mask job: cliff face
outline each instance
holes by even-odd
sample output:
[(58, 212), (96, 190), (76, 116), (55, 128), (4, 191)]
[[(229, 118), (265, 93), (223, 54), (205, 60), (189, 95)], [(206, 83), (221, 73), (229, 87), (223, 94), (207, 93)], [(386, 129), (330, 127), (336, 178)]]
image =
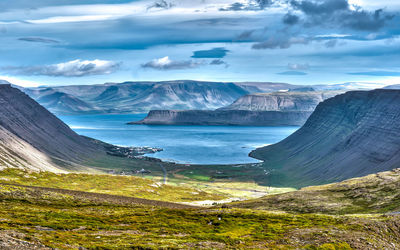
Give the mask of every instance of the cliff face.
[(230, 110), (218, 110), (214, 111), (200, 110), (188, 110), (184, 111), (168, 110), (152, 110), (145, 119), (138, 122), (133, 122), (128, 124), (153, 124), (176, 125), (237, 125), (260, 126), (280, 126), (301, 125), (304, 123), (311, 113), (306, 111), (290, 112), (262, 111)]
[(339, 181), (350, 178), (393, 169), (400, 165), (400, 90), (374, 90), (372, 91), (355, 91), (346, 93), (327, 100), (318, 105), (316, 109), (301, 129), (277, 144), (255, 150), (250, 155), (255, 158), (265, 160), (265, 166), (270, 169), (272, 185), (290, 185), (299, 187), (310, 185)]
[(58, 172), (65, 170), (82, 170), (87, 168), (81, 163), (89, 158), (107, 154), (104, 149), (87, 139), (78, 135), (74, 132), (65, 124), (21, 91), (8, 85), (0, 85), (0, 168), (9, 167), (15, 167)]
[(220, 109), (223, 110), (240, 110), (263, 111), (313, 111), (317, 105), (321, 102), (338, 94), (343, 92), (336, 91), (314, 92), (316, 91), (298, 92), (292, 92), (284, 92), (264, 93), (247, 95), (240, 98), (230, 105)]

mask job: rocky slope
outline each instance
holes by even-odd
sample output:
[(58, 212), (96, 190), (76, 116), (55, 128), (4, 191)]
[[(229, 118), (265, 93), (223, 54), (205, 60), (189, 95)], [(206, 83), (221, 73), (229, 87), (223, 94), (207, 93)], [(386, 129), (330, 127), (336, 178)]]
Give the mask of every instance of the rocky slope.
[(400, 90), (374, 90), (372, 91), (354, 91), (331, 98), (319, 104), (304, 126), (292, 135), (277, 144), (255, 150), (250, 155), (255, 158), (264, 160), (271, 179), (271, 185), (288, 185), (299, 187), (316, 184), (328, 183), (388, 170), (398, 167), (400, 163)]
[(132, 124), (175, 125), (235, 125), (258, 126), (290, 126), (301, 125), (304, 123), (311, 113), (307, 111), (283, 112), (271, 111), (257, 111), (235, 110), (218, 110), (214, 111), (204, 110), (186, 110), (182, 111), (172, 110), (152, 110), (145, 119), (137, 122), (132, 122), (128, 124)]
[(252, 94), (241, 97), (232, 104), (219, 109), (222, 110), (238, 110), (261, 111), (313, 111), (317, 105), (321, 102), (338, 94), (343, 93), (342, 91), (313, 91), (295, 92), (289, 91), (287, 92), (261, 93)]
[[(47, 110), (18, 89), (12, 87), (8, 84), (1, 84), (0, 89), (0, 168), (11, 167), (58, 172), (70, 170), (80, 170), (93, 171), (93, 165), (87, 164), (88, 160), (97, 159), (102, 160), (107, 159), (118, 153), (120, 148), (93, 140), (79, 135), (74, 132), (65, 124)], [(127, 156), (134, 154), (130, 152)]]
[[(295, 85), (280, 83), (250, 83), (208, 82), (184, 80), (175, 81), (153, 82), (137, 82), (109, 83), (97, 85), (78, 85), (65, 86), (32, 88), (24, 89), (25, 92), (45, 107), (58, 114), (73, 113), (77, 114), (86, 113), (130, 113), (147, 112), (153, 109), (171, 109), (186, 110), (190, 109), (211, 110), (225, 106), (230, 104), (238, 98), (249, 93), (278, 91), (298, 87)], [(54, 93), (64, 93), (68, 99), (62, 99)]]
[(307, 92), (284, 92), (262, 93), (247, 95), (238, 99), (231, 105), (212, 111), (188, 110), (184, 111), (170, 110), (152, 110), (145, 119), (130, 124), (167, 124), (171, 125), (175, 124), (182, 125), (237, 125), (260, 126), (302, 126), (318, 104), (322, 101), (343, 92), (337, 91), (331, 91), (321, 92), (309, 91)]

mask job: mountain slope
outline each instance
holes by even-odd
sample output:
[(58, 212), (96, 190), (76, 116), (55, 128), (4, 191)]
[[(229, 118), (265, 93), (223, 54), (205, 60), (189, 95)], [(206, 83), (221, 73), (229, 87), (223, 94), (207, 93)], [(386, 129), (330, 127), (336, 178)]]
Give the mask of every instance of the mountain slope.
[(94, 172), (96, 167), (108, 169), (116, 165), (129, 168), (138, 167), (143, 167), (156, 164), (142, 160), (128, 159), (140, 154), (141, 148), (121, 148), (92, 139), (78, 135), (60, 120), (24, 93), (8, 84), (0, 86), (0, 169), (8, 167), (16, 167), (25, 169), (42, 170), (57, 172), (63, 172), (69, 170)]
[(388, 170), (398, 167), (400, 162), (400, 90), (375, 90), (373, 91), (354, 91), (331, 98), (319, 104), (304, 126), (286, 139), (274, 145), (258, 149), (250, 153), (252, 157), (263, 160), (271, 173), (271, 185), (289, 185), (297, 187), (303, 187), (309, 185), (328, 183)]
[(262, 111), (313, 111), (317, 105), (321, 102), (338, 94), (344, 92), (338, 91), (327, 91), (323, 92), (321, 91), (293, 92), (290, 91), (286, 92), (260, 93), (247, 95), (239, 98), (235, 102), (228, 106), (219, 109), (222, 110), (239, 110)]
[(259, 126), (300, 126), (304, 123), (311, 113), (307, 111), (283, 112), (275, 111), (258, 111), (236, 110), (178, 110), (152, 110), (142, 121), (128, 123), (132, 124), (180, 125), (226, 125)]
[(294, 85), (279, 83), (240, 83), (218, 82), (209, 82), (185, 80), (178, 80), (174, 81), (152, 82), (137, 82), (109, 83), (97, 85), (78, 85), (34, 88), (25, 89), (24, 91), (33, 98), (46, 107), (57, 113), (68, 112), (73, 111), (77, 114), (89, 111), (85, 109), (80, 110), (76, 107), (75, 111), (72, 106), (67, 105), (66, 110), (61, 109), (53, 109), (52, 104), (42, 101), (43, 96), (58, 92), (67, 94), (69, 97), (78, 99), (93, 107), (93, 112), (112, 113), (128, 113), (147, 112), (153, 109), (171, 109), (186, 110), (191, 109), (210, 110), (222, 107), (230, 104), (240, 97), (249, 93), (277, 91), (297, 87)]

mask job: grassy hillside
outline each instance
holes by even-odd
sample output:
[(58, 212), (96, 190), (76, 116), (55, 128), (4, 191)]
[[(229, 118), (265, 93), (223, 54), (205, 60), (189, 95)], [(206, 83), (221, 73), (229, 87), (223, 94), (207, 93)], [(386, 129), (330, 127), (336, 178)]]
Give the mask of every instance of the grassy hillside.
[(78, 249), (83, 247), (90, 249), (118, 248), (122, 249), (143, 248), (151, 249), (168, 248), (239, 248), (324, 249), (379, 248), (395, 248), (400, 246), (399, 221), (396, 216), (344, 217), (311, 214), (307, 215), (297, 215), (238, 209), (197, 209), (180, 207), (168, 208), (162, 203), (152, 206), (135, 203), (120, 203), (98, 197), (93, 198), (96, 194), (86, 193), (86, 195), (35, 188), (0, 185), (0, 247), (26, 248), (43, 247), (65, 249)]
[(117, 195), (163, 201), (182, 202), (188, 202), (202, 200), (220, 200), (227, 197), (223, 195), (208, 193), (203, 191), (185, 186), (176, 186), (166, 185), (143, 178), (131, 176), (105, 175), (73, 173), (69, 174), (57, 174), (49, 172), (36, 172), (13, 169), (0, 170), (0, 183), (11, 184), (16, 184), (39, 187), (44, 187), (64, 189), (97, 193)]
[(228, 206), (234, 207), (267, 210), (275, 210), (299, 213), (318, 213), (341, 214), (384, 213), (393, 213), (400, 212), (400, 168), (396, 170), (375, 174), (364, 177), (352, 179), (338, 183), (304, 188), (298, 191), (282, 194), (264, 197), (259, 199), (237, 203)]

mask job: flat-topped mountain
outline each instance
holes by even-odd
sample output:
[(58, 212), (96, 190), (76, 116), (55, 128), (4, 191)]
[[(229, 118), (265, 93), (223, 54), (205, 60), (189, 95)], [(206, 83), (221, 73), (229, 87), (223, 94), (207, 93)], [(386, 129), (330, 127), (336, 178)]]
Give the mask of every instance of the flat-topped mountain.
[(214, 125), (259, 126), (298, 126), (302, 125), (312, 112), (305, 111), (285, 112), (273, 111), (259, 111), (237, 110), (217, 110), (213, 111), (209, 110), (152, 110), (143, 120), (136, 122), (130, 122), (131, 125), (138, 124), (167, 125)]
[(400, 90), (385, 90), (381, 89), (370, 91), (351, 91), (326, 100), (319, 104), (304, 126), (283, 141), (273, 145), (258, 149), (249, 154), (253, 157), (265, 161), (265, 165), (271, 176), (271, 185), (288, 185), (300, 187), (316, 184), (334, 182), (396, 168), (400, 165)]
[(234, 102), (232, 104), (219, 109), (222, 110), (238, 110), (261, 111), (313, 111), (317, 105), (321, 102), (338, 94), (343, 93), (343, 91), (309, 91), (295, 92), (290, 91), (286, 92), (262, 93), (251, 94), (241, 97)]
[(55, 172), (60, 172), (68, 170), (84, 171), (95, 171), (90, 167), (96, 167), (94, 160), (100, 161), (111, 157), (120, 152), (119, 148), (111, 145), (78, 135), (59, 119), (24, 93), (8, 84), (0, 84), (0, 169), (7, 167), (16, 167), (24, 169), (43, 170)]
[(314, 92), (286, 92), (260, 93), (247, 95), (238, 99), (232, 104), (216, 110), (154, 110), (150, 111), (146, 118), (138, 122), (133, 122), (129, 124), (156, 124), (179, 125), (236, 125), (259, 126), (302, 126), (318, 104), (322, 101), (343, 92), (338, 91)]

